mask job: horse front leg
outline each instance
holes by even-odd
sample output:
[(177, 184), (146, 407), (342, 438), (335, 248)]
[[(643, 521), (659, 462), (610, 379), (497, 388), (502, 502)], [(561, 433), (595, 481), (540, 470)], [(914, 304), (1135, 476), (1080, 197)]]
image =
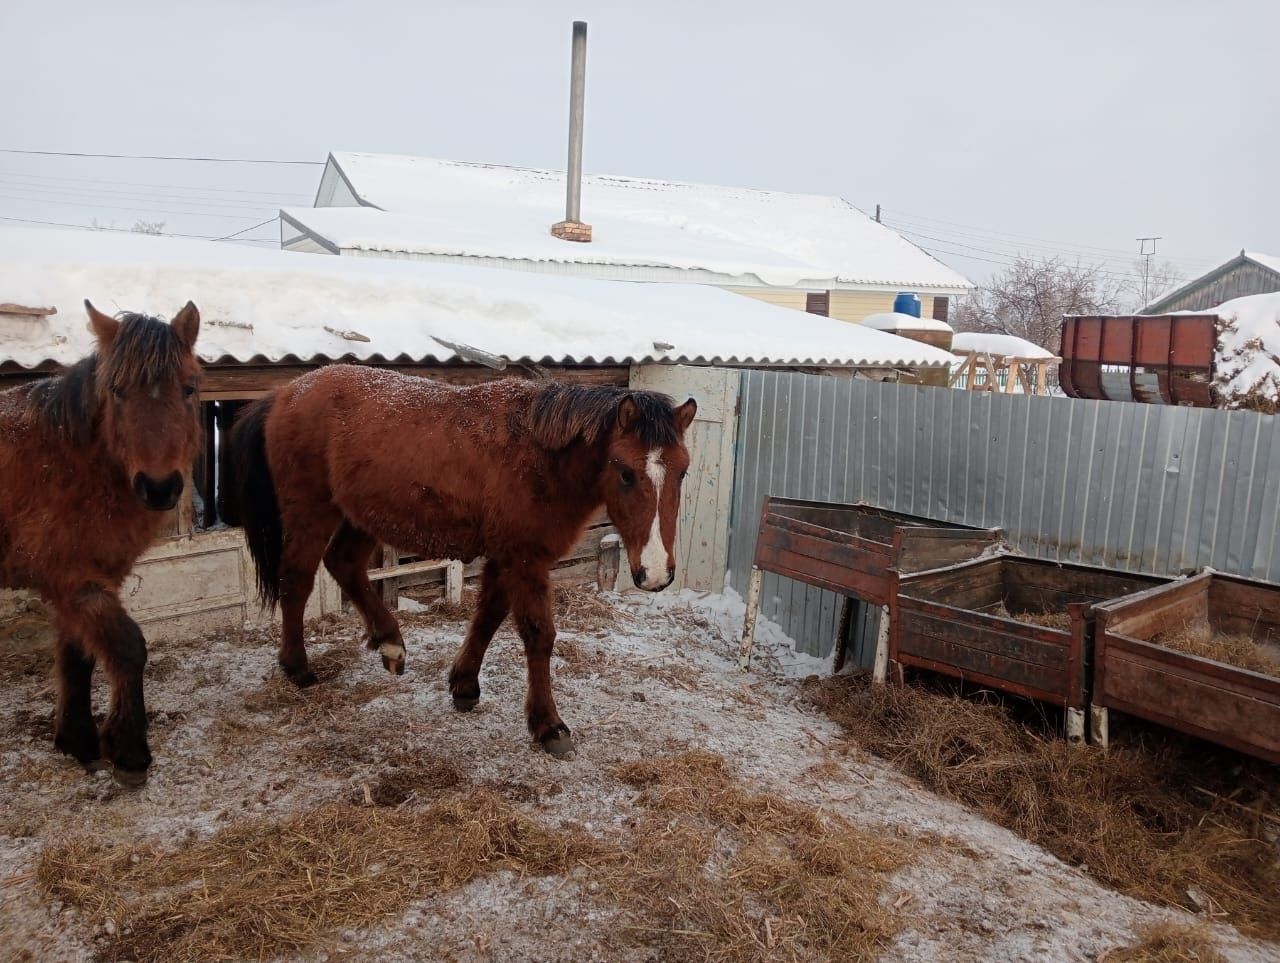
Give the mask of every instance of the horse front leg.
[(506, 591), (501, 583), (501, 574), (498, 564), (492, 560), (487, 560), (482, 571), (477, 606), (462, 646), (456, 656), (448, 676), (448, 683), (455, 709), (459, 711), (470, 711), (478, 704), (480, 696), (479, 673), (488, 647), (494, 635), (510, 611), (510, 605)]
[(147, 657), (145, 638), (139, 626), (128, 616), (116, 595), (100, 586), (90, 585), (81, 590), (74, 598), (75, 621), (87, 655), (104, 668), (111, 686), (111, 701), (107, 717), (99, 733), (102, 753), (114, 764), (117, 780), (126, 785), (141, 785), (152, 759), (146, 738), (147, 722), (143, 688), (143, 678)]
[(80, 640), (68, 632), (61, 632), (56, 646), (55, 661), (57, 696), (54, 743), (56, 748), (88, 767), (101, 759), (101, 753), (98, 733), (91, 712), (91, 686), (94, 661), (84, 650)]
[(524, 644), (527, 664), (528, 686), (525, 709), (528, 727), (532, 737), (547, 751), (560, 759), (573, 754), (575, 748), (570, 731), (559, 716), (551, 690), (550, 660), (556, 635), (553, 618), (550, 587), (548, 576), (544, 573), (536, 577), (528, 575), (516, 577), (509, 586), (509, 593), (518, 631)]
[(345, 519), (330, 542), (324, 556), (324, 564), (360, 614), (367, 631), (367, 647), (381, 656), (385, 669), (397, 675), (404, 673), (406, 651), (399, 624), (373, 586), (368, 576), (368, 564), (378, 541)]

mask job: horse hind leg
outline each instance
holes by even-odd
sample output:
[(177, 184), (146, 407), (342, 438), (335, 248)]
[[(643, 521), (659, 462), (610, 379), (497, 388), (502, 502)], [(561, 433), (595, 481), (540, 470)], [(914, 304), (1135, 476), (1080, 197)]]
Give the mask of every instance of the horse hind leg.
[(100, 741), (91, 710), (91, 688), (94, 659), (85, 652), (80, 640), (70, 633), (62, 632), (58, 640), (55, 655), (56, 682), (58, 690), (54, 740), (55, 747), (86, 766), (92, 766), (101, 759)]
[(458, 711), (470, 711), (478, 704), (480, 696), (479, 673), (488, 647), (494, 635), (508, 614), (510, 607), (506, 592), (501, 584), (500, 571), (496, 563), (489, 559), (482, 570), (478, 602), (463, 644), (456, 656), (448, 676), (448, 682), (454, 706)]
[(406, 648), (398, 623), (368, 578), (368, 563), (379, 542), (372, 536), (344, 519), (324, 554), (324, 564), (360, 614), (368, 632), (367, 648), (380, 654), (385, 669), (397, 675), (404, 674)]

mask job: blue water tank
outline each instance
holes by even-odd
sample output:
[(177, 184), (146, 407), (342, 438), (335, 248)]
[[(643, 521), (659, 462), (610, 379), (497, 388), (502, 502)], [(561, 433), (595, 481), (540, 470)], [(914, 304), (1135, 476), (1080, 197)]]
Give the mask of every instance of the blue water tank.
[(896, 296), (893, 308), (894, 312), (910, 315), (917, 318), (921, 317), (921, 302), (919, 296), (914, 293), (905, 292), (900, 293)]

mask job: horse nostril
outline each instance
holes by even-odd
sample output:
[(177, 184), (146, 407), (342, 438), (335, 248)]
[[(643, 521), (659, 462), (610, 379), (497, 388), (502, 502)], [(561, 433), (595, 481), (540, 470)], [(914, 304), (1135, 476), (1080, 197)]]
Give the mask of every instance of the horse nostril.
[(143, 473), (139, 473), (134, 477), (133, 488), (138, 498), (149, 508), (156, 510), (167, 510), (175, 505), (184, 488), (184, 482), (181, 472), (175, 471), (162, 481), (155, 481)]
[(174, 471), (167, 480), (166, 487), (170, 498), (176, 498), (181, 495), (184, 489), (184, 480), (181, 472)]
[(646, 574), (645, 566), (640, 566), (632, 569), (632, 573), (633, 581), (636, 586), (642, 586), (645, 580)]

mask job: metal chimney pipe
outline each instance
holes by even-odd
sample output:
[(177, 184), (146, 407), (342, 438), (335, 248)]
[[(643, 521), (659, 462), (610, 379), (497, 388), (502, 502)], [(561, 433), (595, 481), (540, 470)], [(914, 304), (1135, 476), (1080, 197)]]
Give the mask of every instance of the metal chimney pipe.
[(553, 235), (566, 240), (589, 242), (591, 238), (591, 226), (581, 223), (581, 195), (587, 23), (576, 20), (573, 24), (572, 46), (571, 86), (565, 220), (552, 226), (551, 231)]

